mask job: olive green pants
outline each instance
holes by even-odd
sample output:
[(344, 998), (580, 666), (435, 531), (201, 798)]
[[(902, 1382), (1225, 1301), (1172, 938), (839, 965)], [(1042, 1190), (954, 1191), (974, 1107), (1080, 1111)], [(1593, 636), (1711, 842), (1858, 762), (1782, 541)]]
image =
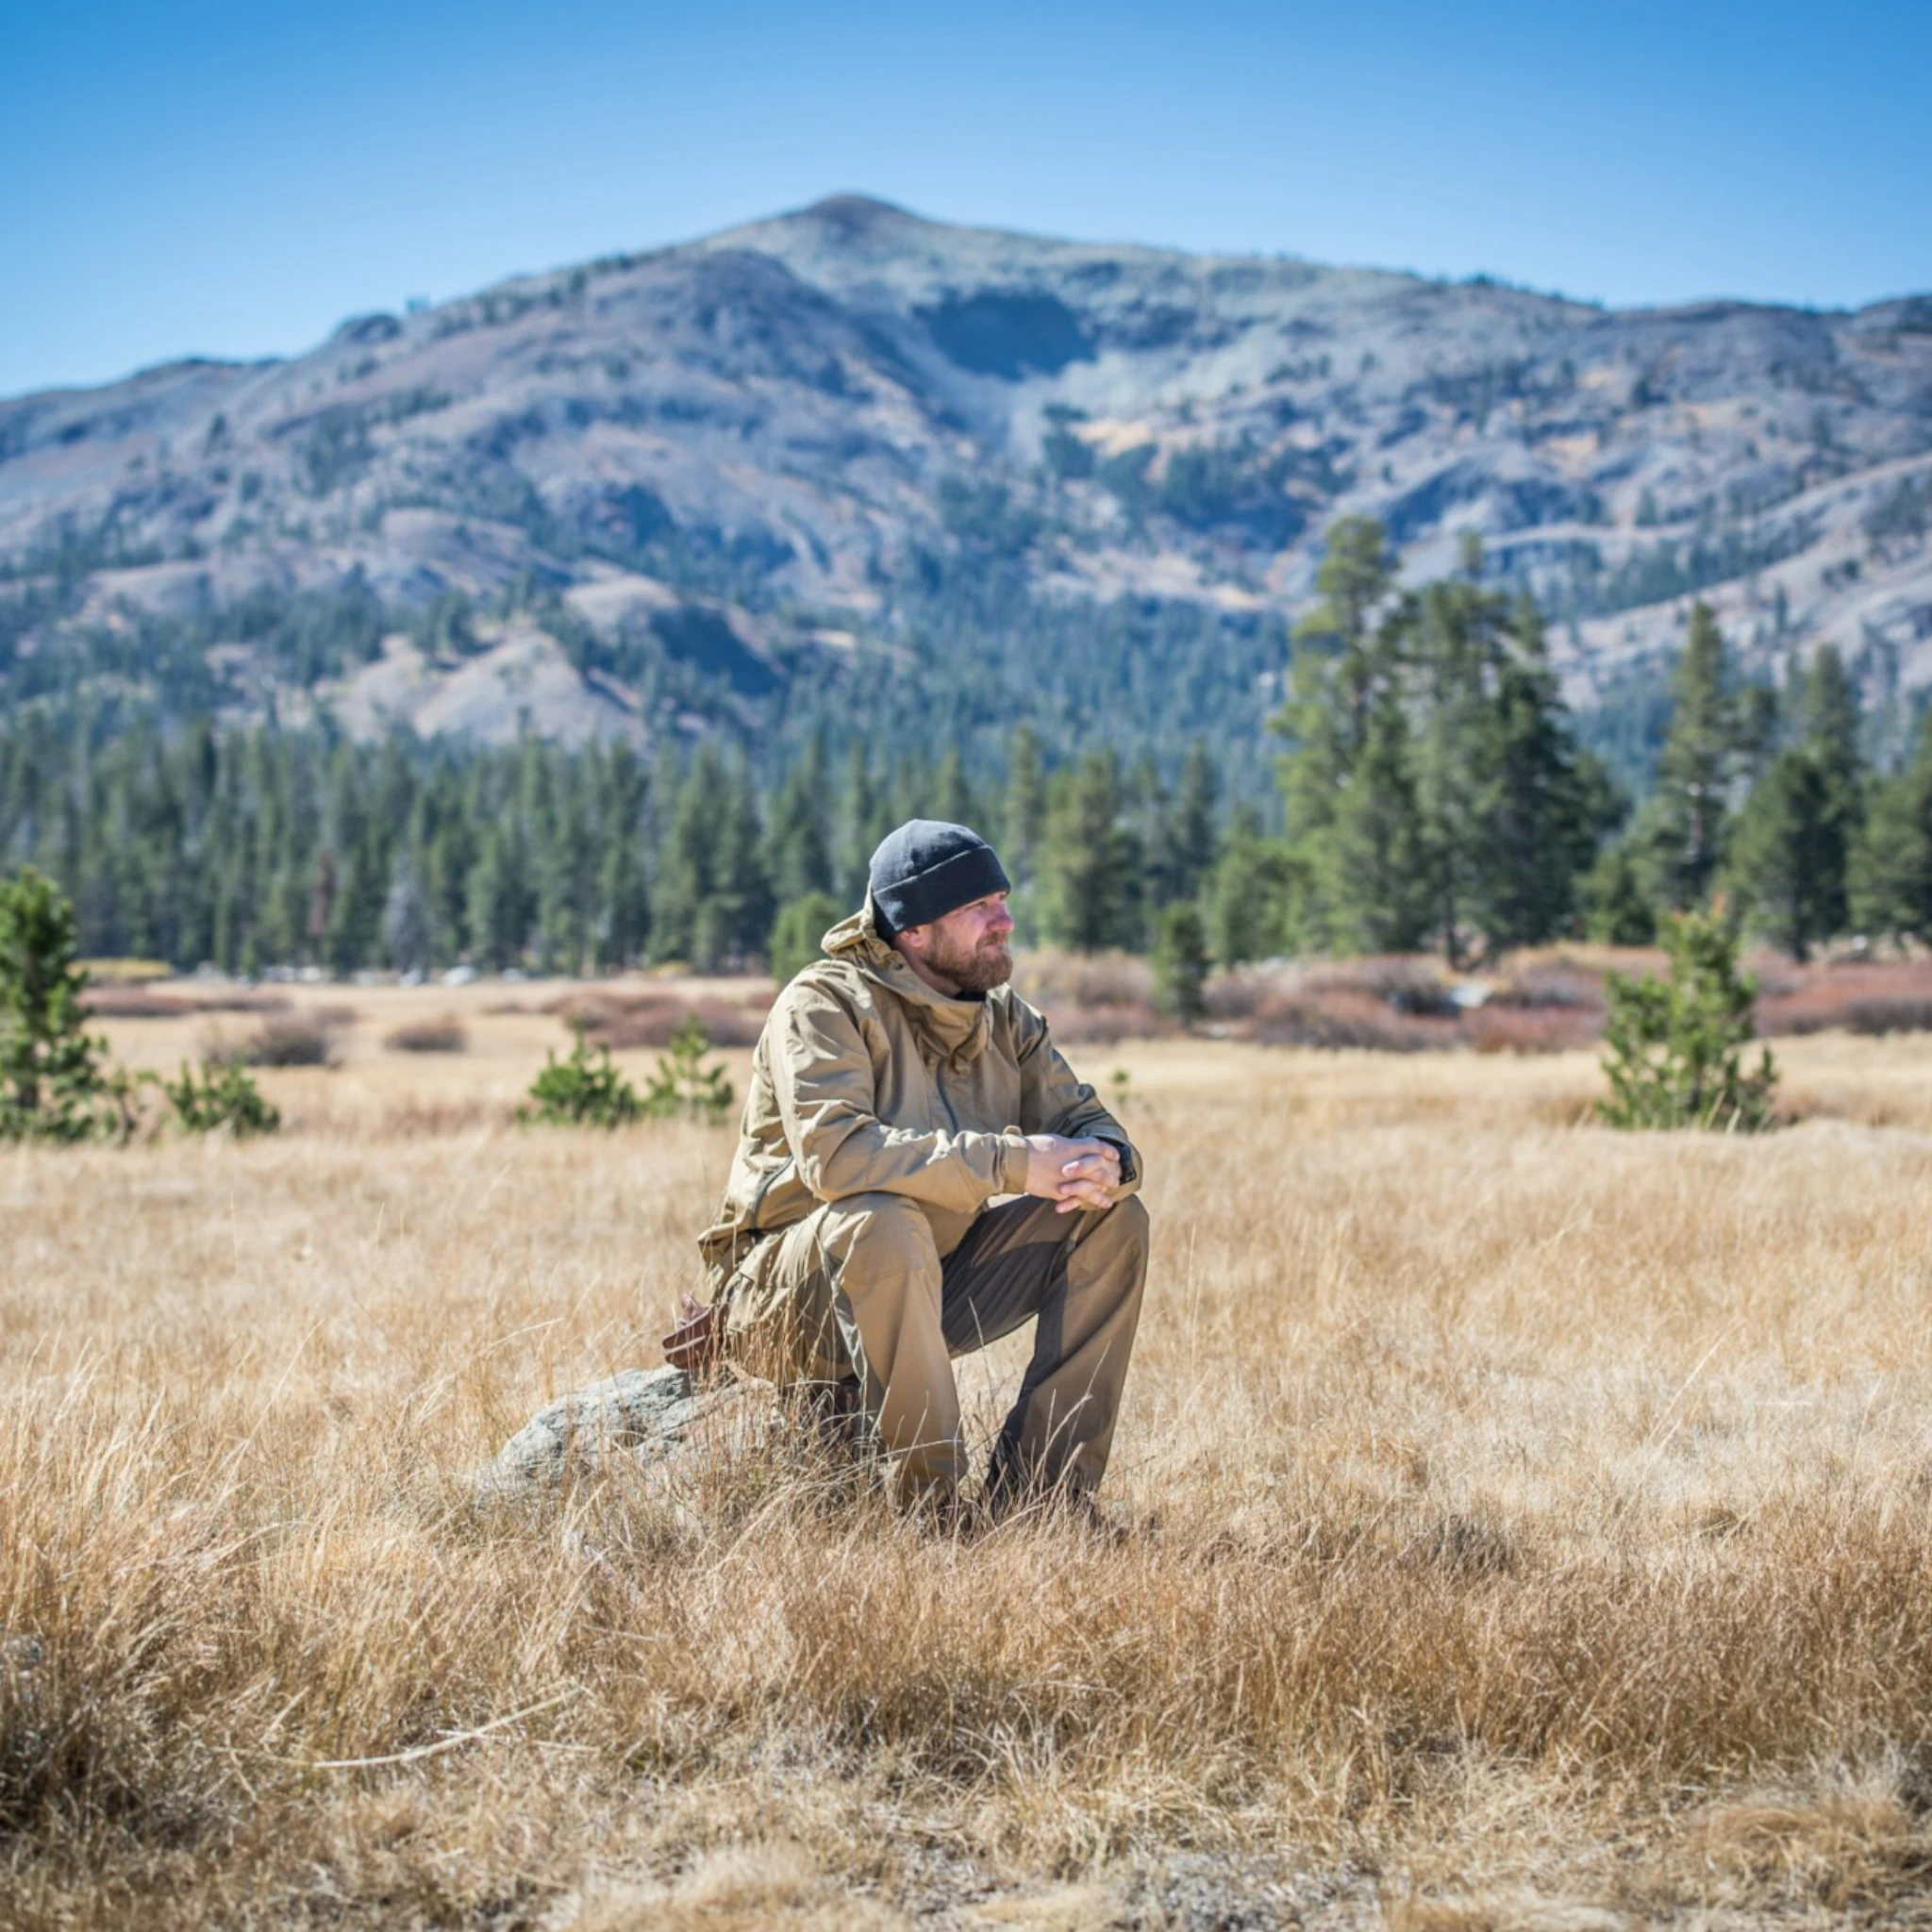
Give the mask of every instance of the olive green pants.
[(991, 1481), (1002, 1489), (1061, 1485), (1088, 1491), (1105, 1471), (1138, 1323), (1146, 1262), (1149, 1217), (1131, 1195), (1105, 1210), (1058, 1214), (1051, 1202), (1026, 1197), (989, 1209), (962, 1226), (958, 1216), (934, 1217), (907, 1197), (878, 1191), (836, 1201), (760, 1242), (731, 1278), (725, 1307), (726, 1354), (744, 1368), (784, 1384), (856, 1378), (903, 1500), (955, 1491), (966, 1472), (959, 1399), (950, 1360), (1037, 1320), (1032, 1357), (994, 1450)]

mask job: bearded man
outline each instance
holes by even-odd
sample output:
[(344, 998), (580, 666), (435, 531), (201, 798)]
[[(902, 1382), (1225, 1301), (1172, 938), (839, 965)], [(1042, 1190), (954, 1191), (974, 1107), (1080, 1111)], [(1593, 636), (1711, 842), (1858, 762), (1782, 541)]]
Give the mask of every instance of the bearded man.
[(950, 1359), (1036, 1321), (1032, 1358), (993, 1451), (979, 1506), (993, 1519), (1027, 1498), (1088, 1498), (1106, 1468), (1142, 1297), (1149, 1220), (1136, 1197), (1141, 1164), (1124, 1132), (1053, 1046), (1044, 1018), (1010, 989), (1008, 880), (991, 848), (964, 825), (915, 819), (886, 837), (871, 859), (866, 905), (824, 936), (824, 954), (778, 994), (755, 1052), (750, 1091), (720, 1218), (700, 1241), (717, 1301), (666, 1341), (674, 1362), (713, 1353), (781, 1384), (824, 1384), (870, 1422), (902, 1501), (949, 1505), (966, 1474), (959, 1401)]

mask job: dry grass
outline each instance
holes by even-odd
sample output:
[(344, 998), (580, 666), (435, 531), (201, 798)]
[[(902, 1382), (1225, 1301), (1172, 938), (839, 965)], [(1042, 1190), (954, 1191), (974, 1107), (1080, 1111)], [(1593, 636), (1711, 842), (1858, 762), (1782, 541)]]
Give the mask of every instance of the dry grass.
[[(608, 1476), (529, 1511), (478, 1514), (460, 1476), (547, 1397), (655, 1354), (729, 1158), (728, 1133), (650, 1125), (616, 1137), (514, 1131), (502, 1119), (558, 1027), (546, 1013), (485, 1013), (481, 989), (360, 990), (339, 1065), (262, 1074), (291, 1126), (278, 1141), (0, 1156), (0, 1924), (41, 1926), (222, 1923), (627, 1926), (1388, 1923), (1412, 1927), (1891, 1922), (1932, 1906), (1932, 1043), (1820, 1036), (1784, 1048), (1802, 1126), (1757, 1140), (1622, 1137), (1576, 1124), (1597, 1086), (1590, 1057), (1383, 1056), (1173, 1042), (1125, 1050), (1158, 1238), (1147, 1311), (1108, 1499), (1145, 1531), (1116, 1550), (1023, 1527), (974, 1544), (929, 1541), (807, 1471), (743, 1469), (688, 1503)], [(386, 1032), (449, 1009), (470, 1033), (463, 1057), (385, 1055)], [(1021, 1361), (1012, 1342), (962, 1367), (983, 1438)], [(169, 1061), (178, 1020), (113, 1024), (130, 1060)]]

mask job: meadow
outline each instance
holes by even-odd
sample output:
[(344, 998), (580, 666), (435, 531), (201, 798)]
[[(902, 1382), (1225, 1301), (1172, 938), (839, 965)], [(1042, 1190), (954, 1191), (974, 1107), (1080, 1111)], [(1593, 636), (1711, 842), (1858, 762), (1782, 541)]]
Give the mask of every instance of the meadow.
[[(738, 1465), (679, 1493), (608, 1470), (522, 1507), (478, 1507), (468, 1474), (554, 1395), (658, 1355), (730, 1157), (729, 1129), (652, 1124), (612, 1134), (517, 1128), (511, 1111), (547, 1048), (568, 1044), (547, 987), (292, 989), (295, 1008), (331, 1006), (337, 1064), (263, 1070), (286, 1126), (275, 1139), (0, 1151), (0, 1923), (9, 1927), (257, 1924), (540, 1927), (1390, 1925), (1400, 1928), (1896, 1924), (1932, 1912), (1932, 1038), (1818, 1033), (1778, 1042), (1791, 1126), (1760, 1138), (1617, 1135), (1589, 1122), (1602, 1082), (1591, 1052), (1376, 1054), (1187, 1039), (1075, 1048), (1142, 1144), (1156, 1242), (1141, 1341), (1105, 1501), (1135, 1533), (1112, 1546), (1026, 1522), (971, 1541), (922, 1534), (805, 1456)], [(161, 1067), (253, 1018), (127, 1003), (105, 1028), (128, 1064)], [(1024, 1357), (1016, 1341), (959, 1366), (984, 1441)], [(459, 1051), (385, 1045), (411, 1026)]]

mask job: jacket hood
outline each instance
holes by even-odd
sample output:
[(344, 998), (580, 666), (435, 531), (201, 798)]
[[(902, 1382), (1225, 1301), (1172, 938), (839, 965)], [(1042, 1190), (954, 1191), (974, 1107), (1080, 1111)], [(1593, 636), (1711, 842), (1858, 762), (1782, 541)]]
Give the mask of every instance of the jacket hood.
[(991, 1035), (991, 1006), (986, 999), (952, 998), (924, 984), (892, 945), (879, 935), (869, 893), (861, 908), (827, 931), (821, 941), (824, 952), (832, 959), (852, 966), (874, 986), (902, 1001), (929, 1056), (960, 1071), (983, 1051)]

